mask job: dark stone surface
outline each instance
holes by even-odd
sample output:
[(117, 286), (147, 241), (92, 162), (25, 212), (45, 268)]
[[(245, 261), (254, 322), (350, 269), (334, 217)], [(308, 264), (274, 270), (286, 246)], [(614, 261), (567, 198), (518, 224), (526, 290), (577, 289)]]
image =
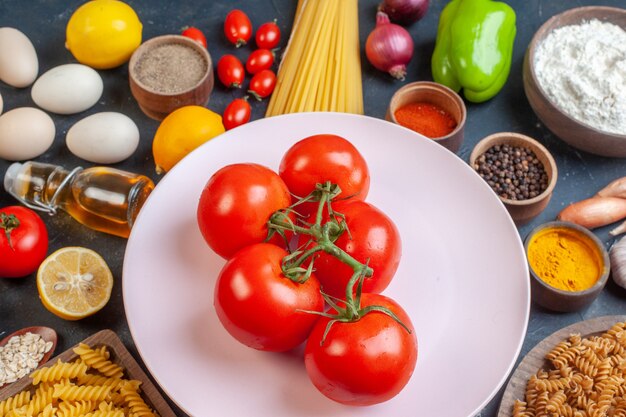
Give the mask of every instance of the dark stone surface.
[[(559, 170), (559, 179), (551, 202), (545, 211), (531, 223), (519, 229), (522, 239), (534, 226), (553, 219), (566, 204), (588, 197), (613, 179), (626, 175), (625, 160), (599, 157), (579, 152), (557, 139), (541, 124), (528, 105), (522, 86), (522, 62), (525, 49), (537, 28), (551, 16), (568, 8), (590, 4), (624, 7), (624, 0), (516, 0), (508, 2), (518, 13), (518, 29), (511, 73), (507, 84), (497, 97), (481, 105), (469, 104), (464, 143), (458, 154), (466, 162), (472, 148), (483, 136), (500, 131), (513, 131), (529, 135), (541, 141), (554, 154)], [(59, 248), (72, 245), (85, 246), (100, 252), (109, 264), (115, 277), (114, 292), (108, 305), (98, 314), (77, 322), (64, 321), (49, 313), (39, 302), (34, 275), (22, 279), (0, 280), (0, 335), (26, 326), (44, 325), (56, 328), (60, 337), (57, 353), (101, 329), (110, 328), (116, 332), (139, 361), (124, 314), (121, 280), (125, 240), (89, 230), (62, 212), (54, 217), (43, 216), (50, 233), (50, 253)], [(236, 50), (229, 45), (222, 34), (223, 17), (233, 8), (240, 8), (249, 13), (255, 26), (277, 18), (283, 33), (282, 46), (286, 43), (297, 2), (288, 0), (236, 1), (192, 1), (135, 0), (130, 2), (144, 24), (144, 40), (161, 34), (179, 33), (184, 26), (195, 25), (205, 32), (214, 62), (224, 53), (234, 53), (244, 60), (253, 47)], [(65, 134), (72, 124), (89, 114), (106, 110), (124, 112), (138, 124), (141, 134), (141, 145), (133, 156), (115, 167), (145, 174), (158, 181), (152, 165), (151, 141), (158, 124), (142, 114), (129, 91), (126, 65), (113, 70), (99, 71), (104, 81), (105, 91), (99, 103), (84, 113), (68, 116), (53, 115), (57, 130), (55, 142), (51, 149), (36, 160), (67, 166), (91, 166), (70, 154), (64, 143)], [(430, 64), (439, 14), (446, 2), (439, 0), (433, 1), (425, 18), (408, 29), (415, 40), (415, 55), (409, 67), (406, 81), (400, 82), (374, 70), (364, 57), (363, 49), (367, 35), (373, 28), (377, 0), (360, 0), (360, 23), (365, 111), (366, 115), (383, 118), (392, 93), (406, 82), (431, 79)], [(18, 27), (33, 41), (39, 57), (40, 73), (55, 66), (76, 61), (64, 47), (66, 24), (72, 13), (82, 2), (74, 0), (42, 0), (36, 1), (2, 0), (0, 4), (0, 26)], [(568, 314), (556, 314), (532, 305), (528, 330), (522, 351), (522, 356), (539, 341), (553, 332), (574, 322), (602, 315), (626, 313), (625, 292), (611, 281), (596, 301), (584, 311)], [(29, 89), (15, 89), (0, 82), (5, 111), (20, 106), (33, 106)], [(220, 114), (231, 99), (243, 95), (242, 91), (229, 91), (217, 85), (208, 107)], [(479, 415), (492, 417), (496, 415), (502, 389)], [(608, 234), (609, 226), (595, 231), (608, 248), (614, 241)], [(254, 102), (253, 120), (263, 117), (266, 103)], [(0, 194), (0, 206), (14, 205), (16, 201), (2, 190)], [(0, 175), (4, 175), (9, 163), (0, 159)], [(470, 382), (481, 375), (458, 375)]]

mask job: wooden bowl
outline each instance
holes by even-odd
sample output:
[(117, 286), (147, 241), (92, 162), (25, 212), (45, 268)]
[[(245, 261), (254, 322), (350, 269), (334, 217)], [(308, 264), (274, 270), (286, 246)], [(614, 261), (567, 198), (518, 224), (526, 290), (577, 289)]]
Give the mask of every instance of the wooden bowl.
[[(58, 339), (56, 331), (51, 328), (43, 326), (32, 326), (17, 330), (12, 333), (7, 335), (0, 340), (0, 348), (6, 345), (12, 337), (18, 336), (22, 336), (28, 333), (32, 333), (40, 336), (46, 343), (50, 342), (52, 344), (50, 350), (44, 353), (38, 364), (38, 366), (48, 361), (55, 351)], [(1, 384), (0, 382), (0, 389), (13, 383)]]
[(427, 102), (439, 106), (454, 118), (457, 124), (456, 128), (448, 135), (431, 139), (433, 140), (451, 151), (456, 153), (459, 149), (463, 141), (464, 135), (464, 127), (467, 113), (465, 104), (460, 96), (456, 92), (445, 86), (434, 82), (420, 81), (407, 84), (395, 92), (389, 104), (386, 116), (386, 120), (399, 124), (395, 117), (395, 113), (397, 109), (407, 104), (417, 102)]
[(598, 6), (576, 8), (568, 10), (551, 18), (540, 27), (533, 37), (525, 54), (523, 68), (523, 82), (525, 92), (531, 106), (538, 117), (555, 135), (565, 142), (578, 149), (597, 155), (612, 157), (626, 157), (626, 135), (605, 132), (572, 118), (557, 107), (548, 97), (545, 91), (539, 83), (534, 67), (536, 49), (549, 33), (560, 27), (579, 24), (584, 21), (595, 19), (605, 22), (609, 22), (626, 29), (626, 9)]
[[(129, 80), (131, 92), (142, 110), (148, 116), (157, 120), (162, 120), (171, 112), (183, 106), (192, 105), (207, 106), (214, 84), (214, 78), (211, 58), (206, 48), (189, 38), (179, 35), (164, 35), (150, 39), (138, 47), (131, 57), (129, 64)], [(205, 71), (198, 82), (190, 88), (169, 93), (160, 92), (142, 82), (138, 76), (137, 65), (141, 60), (155, 48), (165, 45), (180, 45), (188, 47), (196, 51), (205, 62)]]
[(548, 204), (557, 181), (557, 168), (555, 160), (547, 149), (539, 142), (527, 136), (521, 134), (509, 132), (501, 132), (490, 135), (478, 142), (470, 154), (469, 163), (472, 168), (476, 169), (475, 163), (480, 156), (493, 146), (507, 144), (518, 147), (525, 147), (533, 151), (539, 160), (543, 165), (548, 177), (548, 186), (543, 192), (532, 198), (524, 200), (515, 200), (499, 197), (514, 221), (519, 226), (527, 223), (543, 211)]
[(608, 252), (596, 235), (585, 228), (570, 222), (554, 221), (539, 225), (529, 233), (524, 242), (525, 251), (528, 253), (528, 247), (531, 240), (537, 233), (547, 228), (557, 227), (562, 228), (568, 228), (579, 232), (583, 235), (592, 243), (603, 261), (603, 269), (601, 275), (595, 284), (591, 288), (581, 291), (567, 291), (556, 288), (549, 285), (540, 278), (533, 270), (529, 262), (529, 267), (531, 283), (531, 297), (534, 302), (543, 307), (558, 312), (574, 312), (586, 307), (592, 303), (598, 296), (608, 281), (610, 270), (610, 262)]

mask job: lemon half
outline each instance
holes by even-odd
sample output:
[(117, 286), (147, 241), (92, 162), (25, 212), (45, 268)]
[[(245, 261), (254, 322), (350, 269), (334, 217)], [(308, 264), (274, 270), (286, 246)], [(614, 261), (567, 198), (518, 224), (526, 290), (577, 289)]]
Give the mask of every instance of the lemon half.
[(37, 275), (37, 286), (42, 303), (52, 313), (66, 320), (78, 320), (93, 314), (102, 309), (109, 301), (113, 285), (113, 276), (105, 260), (97, 253), (90, 249), (79, 247), (66, 247), (56, 251), (47, 257), (39, 267)]

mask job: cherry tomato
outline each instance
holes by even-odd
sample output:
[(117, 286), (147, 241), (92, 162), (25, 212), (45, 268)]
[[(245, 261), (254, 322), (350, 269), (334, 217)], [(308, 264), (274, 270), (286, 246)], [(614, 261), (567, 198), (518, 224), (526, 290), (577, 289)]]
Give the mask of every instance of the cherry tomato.
[[(265, 166), (249, 163), (226, 165), (211, 176), (202, 192), (197, 209), (197, 219), (200, 231), (208, 244), (217, 254), (227, 259), (232, 257), (237, 251), (245, 246), (265, 241), (268, 233), (267, 222), (272, 213), (290, 205), (290, 194), (285, 184), (277, 174)], [(281, 238), (275, 234), (273, 242), (282, 244)]]
[(266, 49), (257, 49), (250, 54), (246, 62), (246, 69), (249, 73), (254, 75), (263, 70), (270, 69), (274, 62), (274, 54), (270, 50)]
[(276, 84), (276, 74), (271, 70), (267, 69), (259, 72), (254, 75), (250, 81), (249, 92), (258, 100), (265, 98), (272, 94)]
[(246, 123), (250, 120), (251, 114), (251, 109), (250, 105), (246, 99), (236, 98), (228, 105), (224, 111), (223, 118), (223, 123), (226, 130), (229, 130), (236, 127)]
[(192, 39), (206, 48), (207, 48), (207, 43), (205, 35), (197, 28), (193, 27), (189, 27), (184, 30), (183, 29), (182, 35), (188, 37)]
[(217, 69), (217, 75), (222, 84), (230, 88), (240, 88), (243, 83), (245, 77), (245, 73), (243, 65), (239, 59), (233, 55), (229, 54), (222, 56), (218, 62)]
[(275, 22), (268, 22), (263, 24), (258, 28), (255, 36), (255, 40), (258, 48), (267, 49), (272, 49), (277, 47), (280, 41), (281, 35), (280, 29)]
[[(367, 263), (374, 271), (372, 276), (364, 279), (363, 286), (363, 292), (380, 293), (387, 287), (395, 274), (400, 262), (402, 251), (400, 234), (396, 226), (390, 218), (380, 210), (371, 204), (353, 199), (352, 201), (338, 201), (332, 204), (333, 210), (344, 215), (349, 232), (342, 233), (334, 243), (343, 250), (361, 263)], [(314, 262), (314, 269), (325, 293), (343, 299), (346, 295), (346, 287), (353, 273), (352, 268), (326, 252), (321, 252)], [(300, 244), (307, 244), (308, 236), (300, 237)], [(323, 223), (329, 219), (326, 213)]]
[(246, 14), (243, 11), (235, 9), (228, 13), (225, 20), (224, 27), (224, 33), (229, 41), (239, 47), (246, 44), (252, 36), (252, 25), (250, 20)]
[(408, 382), (414, 370), (418, 354), (417, 338), (410, 320), (405, 311), (392, 299), (378, 294), (362, 294), (361, 307), (376, 305), (388, 308), (411, 330), (411, 334), (387, 314), (377, 311), (366, 314), (358, 321), (345, 323), (335, 321), (321, 345), (324, 332), (330, 319), (326, 317), (321, 317), (310, 334), (305, 349), (305, 364), (308, 375), (312, 382), (324, 395), (337, 402), (352, 405), (371, 405), (386, 401), (398, 394)]
[(48, 250), (48, 233), (45, 225), (41, 219), (33, 210), (19, 206), (10, 206), (0, 209), (0, 277), (11, 278), (23, 277), (36, 271), (45, 258)]
[(318, 319), (319, 315), (303, 312), (303, 310), (323, 312), (324, 301), (321, 295), (319, 283), (313, 274), (303, 283), (296, 283), (282, 274), (281, 267), (282, 259), (289, 254), (286, 250), (267, 243), (259, 243), (245, 247), (226, 263), (217, 280), (214, 295), (214, 303), (218, 317), (225, 329), (238, 341), (252, 348), (267, 351), (285, 351), (295, 348), (305, 340)]
[(342, 191), (339, 197), (343, 199), (347, 197), (353, 199), (364, 200), (368, 194), (370, 182), (369, 170), (363, 157), (351, 143), (340, 136), (328, 134), (321, 134), (308, 137), (296, 143), (286, 152), (281, 161), (279, 169), (279, 174), (293, 194), (300, 197), (305, 197), (314, 190), (317, 183), (324, 183), (328, 181), (338, 185)]

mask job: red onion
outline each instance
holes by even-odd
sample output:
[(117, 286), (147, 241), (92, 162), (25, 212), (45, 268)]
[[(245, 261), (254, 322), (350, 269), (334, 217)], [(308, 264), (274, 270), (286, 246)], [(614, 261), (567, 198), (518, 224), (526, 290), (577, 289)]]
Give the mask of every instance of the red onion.
[(396, 24), (390, 23), (388, 16), (384, 12), (378, 11), (376, 18), (376, 27), (368, 36), (365, 49), (368, 60), (374, 67), (382, 71), (387, 72), (397, 79), (404, 80), (406, 73), (406, 66), (412, 58), (414, 48), (412, 39), (407, 30)]
[(379, 9), (387, 14), (391, 21), (404, 25), (409, 25), (421, 19), (426, 14), (429, 4), (429, 0), (383, 0), (379, 7)]

